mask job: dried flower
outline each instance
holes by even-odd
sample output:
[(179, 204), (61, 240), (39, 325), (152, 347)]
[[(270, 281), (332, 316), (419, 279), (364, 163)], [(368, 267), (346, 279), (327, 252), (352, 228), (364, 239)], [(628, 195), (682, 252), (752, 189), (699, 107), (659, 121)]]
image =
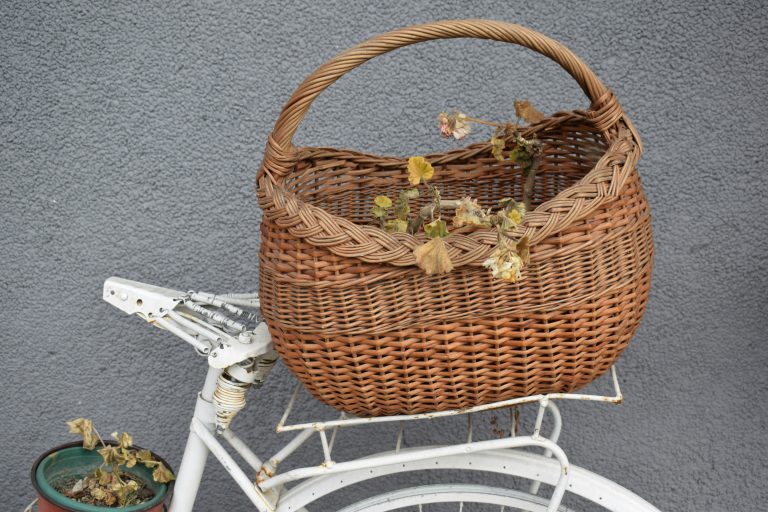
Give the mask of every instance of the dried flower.
[(498, 202), (502, 209), (498, 212), (502, 217), (500, 226), (504, 231), (515, 229), (522, 220), (526, 212), (525, 204), (516, 202), (513, 198), (504, 198)]
[(526, 213), (526, 209), (524, 204), (515, 202), (513, 205), (506, 210), (506, 216), (514, 225), (512, 229), (522, 222), (522, 220)]
[(521, 270), (524, 264), (523, 260), (512, 247), (512, 246), (506, 243), (500, 243), (496, 248), (491, 255), (483, 264), (483, 266), (490, 269), (494, 278), (496, 278), (511, 282), (516, 282), (521, 276)]
[(439, 123), (441, 135), (446, 138), (453, 136), (457, 140), (461, 140), (472, 131), (466, 115), (455, 110), (453, 113), (449, 115), (444, 112), (439, 113)]
[(438, 117), (439, 121), (439, 126), (442, 137), (447, 138), (452, 137), (452, 131), (449, 125), (449, 117), (445, 112), (441, 112)]
[(472, 199), (471, 197), (464, 197), (460, 202), (455, 211), (455, 215), (453, 219), (453, 225), (458, 228), (469, 225), (474, 226), (490, 226), (490, 221), (488, 217), (488, 212), (484, 211), (479, 205), (476, 199)]

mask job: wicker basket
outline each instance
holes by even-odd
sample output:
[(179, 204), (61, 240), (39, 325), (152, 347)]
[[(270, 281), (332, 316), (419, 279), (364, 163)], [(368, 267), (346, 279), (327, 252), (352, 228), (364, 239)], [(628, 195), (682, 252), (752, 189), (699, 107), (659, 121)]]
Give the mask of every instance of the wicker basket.
[[(462, 408), (530, 394), (573, 391), (587, 384), (610, 368), (638, 328), (649, 291), (653, 251), (650, 214), (635, 166), (642, 149), (640, 139), (615, 98), (583, 62), (561, 44), (519, 25), (487, 20), (443, 21), (405, 28), (377, 36), (329, 60), (302, 83), (285, 106), (268, 141), (258, 180), (258, 196), (264, 215), (261, 227), (260, 282), (263, 309), (276, 347), (285, 363), (317, 399), (355, 415), (375, 416)], [(402, 46), (434, 39), (460, 37), (489, 39), (521, 44), (556, 61), (576, 80), (592, 102), (589, 110), (557, 113), (528, 128), (525, 136), (535, 135), (544, 145), (537, 173), (533, 206), (513, 236), (528, 236), (532, 245), (531, 260), (519, 282), (512, 284), (495, 279), (481, 265), (497, 243), (495, 231), (483, 228), (454, 230), (446, 240), (455, 269), (447, 274), (429, 276), (416, 266), (412, 250), (425, 241), (424, 235), (390, 234), (370, 223), (371, 198), (381, 194), (392, 196), (407, 187), (406, 159), (365, 154), (345, 149), (292, 146), (292, 137), (314, 99), (340, 76), (372, 58)], [(428, 156), (444, 199), (470, 196), (490, 206), (504, 196), (522, 196), (521, 169), (515, 163), (496, 161), (487, 142)]]

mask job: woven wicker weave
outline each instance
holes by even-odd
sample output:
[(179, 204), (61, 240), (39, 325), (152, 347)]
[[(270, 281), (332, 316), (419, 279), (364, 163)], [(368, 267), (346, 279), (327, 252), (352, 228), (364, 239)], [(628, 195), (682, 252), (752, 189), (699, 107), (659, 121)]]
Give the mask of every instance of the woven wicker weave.
[[(435, 22), (389, 32), (358, 45), (325, 63), (303, 82), (285, 106), (268, 141), (258, 180), (258, 197), (265, 214), (261, 225), (260, 284), (263, 309), (276, 347), (285, 363), (316, 398), (344, 411), (367, 416), (454, 409), (539, 393), (572, 391), (592, 381), (614, 363), (638, 327), (648, 295), (653, 251), (649, 210), (635, 167), (643, 146), (614, 96), (584, 64), (564, 46), (535, 32), (513, 24), (483, 20)], [(346, 72), (376, 56), (402, 46), (430, 39), (469, 37), (519, 43), (555, 60), (578, 82), (592, 102), (589, 110), (557, 113), (528, 128), (524, 136), (535, 135), (544, 145), (537, 173), (533, 206), (513, 236), (528, 236), (532, 244), (531, 262), (515, 285), (495, 279), (481, 265), (497, 244), (496, 231), (484, 228), (454, 230), (446, 240), (455, 269), (447, 274), (429, 276), (416, 266), (412, 250), (425, 241), (424, 234), (389, 234), (371, 223), (370, 204), (375, 195), (394, 196), (407, 186), (406, 159), (365, 154), (343, 149), (292, 146), (292, 137), (315, 97)], [(496, 161), (487, 142), (427, 157), (436, 170), (434, 180), (445, 198), (473, 197), (488, 207), (503, 197), (522, 197), (521, 169), (516, 163)]]

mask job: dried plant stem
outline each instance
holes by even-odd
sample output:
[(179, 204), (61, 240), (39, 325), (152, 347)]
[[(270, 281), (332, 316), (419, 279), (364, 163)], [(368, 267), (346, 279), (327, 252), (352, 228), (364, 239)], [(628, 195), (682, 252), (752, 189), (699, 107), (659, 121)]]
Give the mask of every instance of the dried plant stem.
[(106, 448), (107, 445), (105, 443), (103, 439), (98, 432), (95, 427), (92, 427), (93, 432), (95, 433), (97, 437), (103, 448)]
[(467, 116), (463, 119), (466, 121), (473, 122), (479, 124), (496, 127), (499, 128), (504, 128), (508, 125), (503, 123), (498, 123), (470, 117)]
[(530, 165), (526, 166), (523, 172), (523, 199), (526, 211), (531, 211), (531, 207), (533, 198), (536, 170), (539, 164), (540, 156), (538, 152), (533, 155)]
[(121, 485), (125, 486), (126, 482), (120, 477), (120, 463), (116, 462), (114, 462), (112, 468), (112, 474)]
[(414, 234), (423, 225), (425, 221), (432, 220), (435, 214), (435, 211), (438, 206), (441, 209), (454, 209), (458, 207), (460, 203), (460, 200), (449, 200), (439, 199), (439, 205), (436, 205), (435, 202), (431, 202), (421, 208), (418, 215), (409, 221), (408, 230), (409, 233)]
[(433, 198), (433, 203), (434, 207), (432, 213), (432, 217), (431, 219), (433, 222), (436, 218), (441, 219), (441, 204), (440, 206), (441, 195), (440, 190), (436, 187), (432, 185), (427, 183), (425, 179), (424, 183), (430, 192)]
[(461, 200), (455, 199), (456, 200), (441, 199), (440, 202), (440, 207), (446, 209), (454, 209), (458, 207), (461, 203)]

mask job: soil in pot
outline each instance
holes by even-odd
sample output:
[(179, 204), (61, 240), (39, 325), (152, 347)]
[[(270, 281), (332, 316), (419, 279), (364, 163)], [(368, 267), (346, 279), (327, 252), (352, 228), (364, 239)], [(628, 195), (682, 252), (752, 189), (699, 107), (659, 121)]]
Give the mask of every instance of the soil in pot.
[[(89, 485), (88, 480), (74, 476), (67, 476), (56, 481), (49, 482), (58, 493), (82, 503), (106, 507), (116, 507), (117, 504), (110, 504), (106, 498), (102, 499), (96, 498)], [(121, 473), (120, 478), (123, 483), (136, 482), (138, 489), (131, 496), (129, 501), (126, 506), (139, 505), (149, 502), (156, 495), (143, 479), (129, 473)]]

